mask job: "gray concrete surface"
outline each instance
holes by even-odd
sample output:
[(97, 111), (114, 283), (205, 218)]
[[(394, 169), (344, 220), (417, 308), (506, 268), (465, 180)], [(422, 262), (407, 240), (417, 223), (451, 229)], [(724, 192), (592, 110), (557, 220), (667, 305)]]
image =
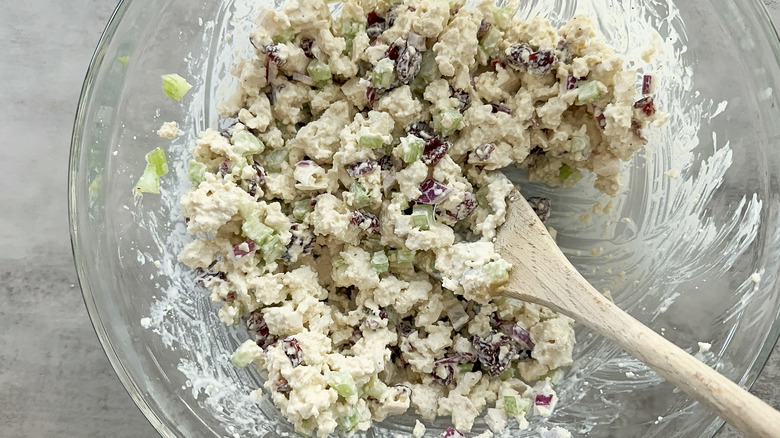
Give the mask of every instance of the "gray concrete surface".
[[(71, 128), (79, 92), (88, 62), (104, 26), (115, 6), (115, 0), (75, 0), (71, 2), (48, 0), (4, 1), (0, 21), (0, 118), (3, 134), (0, 147), (0, 172), (3, 188), (0, 192), (0, 306), (0, 438), (102, 437), (123, 438), (155, 437), (156, 433), (132, 402), (112, 370), (91, 327), (78, 287), (69, 242), (66, 193), (67, 166)], [(776, 407), (780, 405), (780, 352), (776, 350), (752, 391)], [(780, 7), (775, 1), (767, 0), (775, 21), (780, 22)], [(741, 436), (728, 427), (719, 432), (718, 438), (731, 438)]]

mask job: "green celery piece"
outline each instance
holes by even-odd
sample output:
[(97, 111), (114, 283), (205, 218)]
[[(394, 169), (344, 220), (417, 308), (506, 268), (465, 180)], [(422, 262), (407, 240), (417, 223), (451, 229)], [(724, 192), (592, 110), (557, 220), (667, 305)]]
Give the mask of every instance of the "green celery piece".
[[(238, 349), (232, 354), (230, 359), (233, 364), (239, 368), (243, 368), (252, 363), (255, 357), (257, 356), (259, 348), (257, 345), (251, 342), (247, 342), (238, 347)], [(261, 349), (258, 353), (262, 353)]]
[(434, 129), (442, 133), (442, 135), (448, 136), (454, 133), (462, 127), (463, 115), (456, 109), (447, 107), (442, 112), (433, 114), (433, 125)]
[(566, 181), (568, 183), (575, 183), (579, 181), (582, 177), (582, 173), (579, 169), (573, 168), (568, 165), (563, 163), (559, 170), (559, 175), (562, 181)]
[(574, 153), (583, 151), (590, 146), (590, 142), (589, 137), (576, 135), (572, 136), (571, 143), (571, 151)]
[(376, 377), (372, 377), (363, 387), (363, 392), (373, 398), (379, 400), (386, 390), (387, 390), (388, 386)]
[(509, 379), (514, 377), (514, 368), (510, 366), (509, 365), (499, 376), (499, 377), (501, 381), (505, 381)]
[(372, 72), (371, 79), (371, 84), (372, 88), (387, 89), (392, 86), (394, 76), (393, 74), (395, 63), (394, 61), (388, 58), (384, 58), (379, 61)]
[(353, 20), (345, 20), (341, 22), (341, 34), (344, 38), (346, 43), (346, 47), (344, 55), (348, 55), (352, 49), (355, 36), (363, 29), (363, 23)]
[(169, 97), (179, 102), (181, 99), (192, 87), (184, 78), (177, 74), (166, 74), (161, 76), (162, 82), (162, 87), (165, 94)]
[(136, 193), (151, 193), (160, 194), (160, 176), (167, 174), (169, 170), (163, 149), (160, 146), (145, 155), (147, 165), (136, 186)]
[(127, 67), (129, 63), (129, 57), (127, 56), (120, 56), (116, 59), (125, 67)]
[(402, 158), (405, 163), (409, 164), (420, 159), (424, 151), (425, 143), (423, 140), (413, 135), (411, 135), (401, 138), (401, 146), (404, 153)]
[(232, 140), (235, 152), (240, 155), (259, 154), (265, 150), (264, 144), (253, 134), (247, 131), (236, 131), (232, 136)]
[(283, 254), (285, 247), (281, 242), (280, 235), (274, 234), (266, 239), (260, 246), (260, 250), (266, 263), (270, 263), (279, 258)]
[(282, 170), (282, 163), (286, 162), (288, 158), (288, 151), (285, 149), (275, 149), (267, 154), (264, 163), (264, 167), (267, 172), (272, 173), (280, 173)]
[(480, 207), (486, 209), (491, 214), (495, 213), (488, 199), (489, 189), (488, 184), (476, 190), (475, 196)]
[(398, 263), (413, 263), (415, 260), (416, 252), (413, 250), (405, 249), (401, 249), (397, 251)]
[(422, 204), (414, 204), (413, 209), (411, 217), (413, 226), (423, 231), (429, 230), (431, 225), (434, 221), (434, 214), (432, 205)]
[(309, 213), (313, 211), (313, 208), (311, 204), (311, 200), (305, 198), (294, 201), (292, 214), (295, 219), (299, 222), (303, 222), (305, 218)]
[(378, 251), (373, 254), (370, 263), (371, 267), (378, 273), (383, 273), (389, 271), (389, 260), (386, 254), (382, 251)]
[(518, 395), (519, 396), (504, 396), (504, 409), (507, 414), (512, 415), (519, 415), (529, 411), (531, 407), (531, 400)]
[(508, 283), (509, 279), (509, 268), (508, 264), (505, 260), (501, 259), (500, 260), (494, 261), (487, 264), (483, 267), (483, 271), (490, 281), (492, 287), (497, 287)]
[(318, 59), (314, 59), (307, 65), (307, 73), (311, 76), (317, 87), (322, 87), (330, 82), (332, 78), (332, 73), (329, 66), (325, 63)]
[(284, 43), (291, 42), (295, 38), (296, 32), (291, 26), (287, 28), (283, 29), (276, 35), (272, 39), (274, 43)]
[(334, 258), (333, 258), (331, 262), (332, 268), (335, 269), (346, 266), (347, 264), (345, 260), (342, 257), (338, 256)]
[(188, 168), (187, 175), (191, 182), (195, 184), (199, 184), (205, 180), (206, 165), (202, 163), (195, 160), (190, 160), (188, 164)]
[(463, 364), (459, 364), (457, 367), (459, 372), (463, 373), (468, 372), (472, 372), (474, 367), (474, 363), (465, 363)]
[(246, 217), (242, 225), (242, 230), (245, 236), (253, 240), (257, 245), (261, 245), (274, 234), (274, 230), (261, 222), (256, 216), (250, 216)]
[(363, 185), (358, 181), (354, 181), (350, 187), (350, 191), (353, 195), (353, 207), (357, 209), (361, 209), (366, 207), (371, 204), (371, 200), (367, 191)]
[(504, 6), (506, 7), (497, 8), (493, 10), (493, 16), (496, 26), (502, 30), (507, 29), (511, 23), (511, 21), (514, 16), (516, 12), (516, 9), (510, 6)]
[(495, 26), (491, 26), (487, 33), (482, 38), (479, 43), (483, 50), (491, 57), (498, 57), (500, 50), (500, 44), (503, 39), (503, 35), (501, 31)]
[(300, 426), (295, 426), (295, 433), (303, 437), (310, 437), (313, 433), (316, 426), (316, 422), (311, 417), (307, 419), (302, 419)]
[(602, 92), (607, 88), (604, 84), (597, 80), (591, 80), (579, 86), (577, 98), (574, 104), (581, 105), (591, 104), (600, 100), (604, 97)]
[(339, 395), (346, 398), (357, 394), (357, 387), (351, 374), (345, 372), (334, 371), (326, 373), (325, 377), (329, 386), (336, 390)]
[(383, 138), (379, 135), (367, 133), (360, 133), (358, 139), (358, 144), (363, 147), (375, 149), (382, 147), (384, 143)]
[(357, 407), (353, 407), (351, 415), (340, 417), (339, 416), (336, 420), (342, 430), (348, 432), (355, 428), (359, 421), (359, 412)]

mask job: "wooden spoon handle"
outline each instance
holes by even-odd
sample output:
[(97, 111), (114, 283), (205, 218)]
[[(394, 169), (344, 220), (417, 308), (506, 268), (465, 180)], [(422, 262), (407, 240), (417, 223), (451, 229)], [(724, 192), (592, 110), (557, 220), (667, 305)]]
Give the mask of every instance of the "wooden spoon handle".
[(729, 380), (636, 320), (607, 299), (587, 282), (561, 252), (528, 203), (514, 193), (507, 214), (507, 221), (496, 240), (496, 248), (514, 267), (510, 272), (510, 278), (503, 295), (544, 305), (573, 318), (616, 342), (626, 351), (647, 365), (673, 384), (712, 410), (747, 436), (763, 438), (780, 438), (780, 413), (733, 382)]

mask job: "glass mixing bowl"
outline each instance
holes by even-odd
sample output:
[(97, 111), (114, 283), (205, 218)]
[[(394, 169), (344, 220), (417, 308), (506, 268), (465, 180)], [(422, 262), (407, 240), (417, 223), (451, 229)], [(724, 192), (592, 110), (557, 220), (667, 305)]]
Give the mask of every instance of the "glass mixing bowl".
[[(656, 29), (662, 38), (655, 42), (665, 50), (651, 67), (659, 81), (657, 100), (673, 117), (623, 169), (624, 190), (611, 202), (588, 187), (587, 179), (573, 189), (554, 189), (524, 183), (522, 173), (515, 174), (525, 194), (548, 196), (554, 201), (551, 223), (566, 254), (596, 287), (609, 292), (622, 308), (732, 379), (747, 387), (755, 380), (779, 334), (780, 292), (777, 285), (780, 250), (780, 127), (778, 38), (760, 1), (550, 0), (523, 2), (519, 16), (541, 14), (560, 24), (578, 11), (593, 16), (612, 44), (629, 55), (638, 44), (650, 43), (645, 30)], [(261, 383), (257, 371), (236, 369), (227, 358), (247, 335), (242, 329), (223, 327), (204, 289), (194, 286), (192, 274), (175, 260), (187, 237), (178, 198), (186, 188), (187, 147), (200, 129), (217, 126), (216, 102), (230, 92), (229, 64), (249, 49), (247, 30), (261, 1), (223, 0), (125, 0), (117, 8), (95, 53), (83, 88), (72, 141), (69, 190), (73, 248), (86, 305), (100, 339), (120, 379), (149, 420), (166, 437), (225, 436), (285, 436), (292, 432), (267, 399), (258, 403), (247, 395)], [(576, 435), (634, 437), (710, 437), (722, 422), (601, 337), (579, 326), (575, 362), (558, 387), (561, 401), (555, 415), (544, 421), (532, 419), (532, 425), (561, 425)], [(132, 188), (145, 165), (144, 155), (156, 146), (165, 147), (171, 171), (162, 181), (163, 194), (134, 199)], [(162, 94), (159, 75), (175, 72), (187, 77), (196, 87), (178, 104)], [(388, 419), (363, 436), (406, 435), (415, 421), (410, 415)], [(156, 136), (155, 131), (166, 120), (180, 123), (183, 133), (172, 142)], [(449, 422), (444, 419), (428, 426), (430, 437)], [(711, 350), (699, 352), (698, 341), (711, 344)]]

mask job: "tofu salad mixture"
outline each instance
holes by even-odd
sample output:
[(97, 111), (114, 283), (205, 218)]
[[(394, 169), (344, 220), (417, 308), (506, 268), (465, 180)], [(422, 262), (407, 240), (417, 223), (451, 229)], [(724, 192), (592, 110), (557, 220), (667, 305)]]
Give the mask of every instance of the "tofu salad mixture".
[[(596, 175), (595, 186), (608, 195), (616, 194), (621, 163), (646, 142), (642, 131), (668, 118), (654, 107), (651, 75), (624, 69), (626, 61), (604, 42), (590, 19), (579, 15), (557, 30), (543, 17), (520, 22), (513, 17), (518, 6), (496, 7), (491, 0), (466, 9), (463, 0), (345, 1), (336, 17), (323, 0), (288, 0), (281, 11), (264, 10), (251, 37), (255, 57), (238, 61), (232, 72), (239, 80), (234, 95), (218, 105), (222, 126), (200, 133), (188, 171), (193, 184), (181, 199), (189, 232), (195, 236), (178, 258), (197, 272), (196, 281), (211, 290), (213, 301), (223, 303), (218, 316), (227, 325), (244, 325), (251, 337), (231, 357), (236, 366), (256, 365), (267, 381), (255, 394), (267, 394), (296, 431), (304, 435), (367, 430), (376, 421), (414, 410), (423, 421), (449, 415), (452, 425), (442, 437), (464, 437), (481, 415), (490, 429), (482, 437), (512, 427), (527, 428), (534, 416), (549, 416), (558, 401), (553, 386), (572, 360), (573, 320), (540, 306), (500, 297), (511, 267), (493, 248), (496, 231), (506, 219), (507, 197), (514, 186), (500, 171), (511, 164), (527, 170), (528, 179), (572, 187), (586, 171)], [(534, 197), (530, 201), (543, 221), (550, 212), (550, 201)], [(420, 437), (426, 430), (419, 420), (413, 434)], [(176, 90), (177, 74), (166, 82)], [(567, 435), (556, 428), (545, 436)], [(152, 169), (163, 167), (147, 157)]]

